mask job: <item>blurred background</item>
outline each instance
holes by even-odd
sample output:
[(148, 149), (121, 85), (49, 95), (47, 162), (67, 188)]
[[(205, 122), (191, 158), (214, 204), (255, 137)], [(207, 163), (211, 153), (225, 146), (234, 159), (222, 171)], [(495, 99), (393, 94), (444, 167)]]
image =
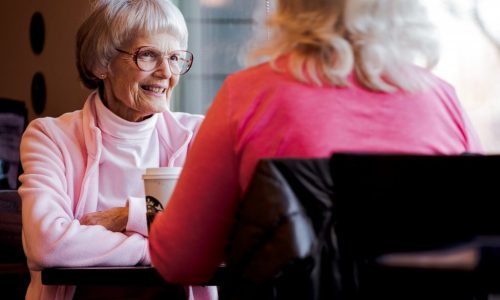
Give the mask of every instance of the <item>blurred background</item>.
[[(81, 108), (89, 92), (79, 83), (75, 62), (75, 34), (89, 8), (90, 0), (74, 0), (70, 1), (56, 0), (19, 0), (15, 1), (0, 1), (0, 98), (16, 100), (25, 104), (27, 121), (44, 116), (55, 116)], [(434, 72), (454, 85), (460, 98), (488, 153), (500, 153), (500, 19), (494, 15), (500, 10), (500, 0), (422, 0), (429, 9), (429, 15), (435, 24), (438, 31), (442, 47), (441, 60)], [(266, 16), (266, 0), (174, 0), (184, 14), (190, 31), (189, 48), (195, 55), (195, 61), (192, 69), (181, 81), (174, 95), (172, 110), (205, 113), (226, 76), (231, 73), (243, 68), (242, 57), (254, 26)], [(0, 158), (7, 165), (15, 163), (17, 153), (3, 141), (8, 140), (13, 144), (19, 143), (17, 138), (9, 133), (21, 130), (25, 124), (21, 121), (16, 125), (11, 115), (5, 113), (0, 116)], [(14, 174), (18, 165), (10, 165), (7, 169)], [(3, 105), (0, 99), (0, 114)]]

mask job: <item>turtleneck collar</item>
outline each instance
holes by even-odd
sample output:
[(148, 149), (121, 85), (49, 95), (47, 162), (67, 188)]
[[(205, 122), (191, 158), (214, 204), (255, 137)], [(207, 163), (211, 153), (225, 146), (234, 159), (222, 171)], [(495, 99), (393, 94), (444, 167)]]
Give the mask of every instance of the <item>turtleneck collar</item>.
[(115, 114), (107, 108), (99, 97), (96, 98), (96, 108), (97, 122), (98, 126), (103, 133), (118, 139), (135, 140), (141, 140), (147, 137), (149, 137), (155, 128), (158, 118), (158, 114), (153, 114), (151, 117), (139, 122), (131, 122), (123, 119)]

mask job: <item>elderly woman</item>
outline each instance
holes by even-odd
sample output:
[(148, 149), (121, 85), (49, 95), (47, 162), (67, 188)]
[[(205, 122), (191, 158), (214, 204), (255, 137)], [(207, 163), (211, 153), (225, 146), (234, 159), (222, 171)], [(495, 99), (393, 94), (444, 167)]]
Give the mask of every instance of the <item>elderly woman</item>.
[(308, 158), (329, 156), (336, 151), (437, 154), (453, 154), (483, 151), (463, 111), (452, 87), (426, 70), (413, 64), (415, 60), (426, 63), (429, 68), (437, 61), (435, 42), (423, 7), (418, 0), (277, 0), (277, 6), (267, 23), (270, 38), (255, 51), (256, 58), (270, 58), (266, 62), (239, 72), (226, 79), (207, 115), (193, 146), (167, 210), (156, 217), (150, 232), (150, 249), (154, 265), (167, 280), (188, 284), (208, 280), (224, 258), (224, 253), (240, 197), (245, 193), (259, 158), (292, 157)]
[[(73, 286), (44, 286), (41, 282), (40, 269), (51, 267), (149, 265), (148, 230), (142, 176), (144, 168), (163, 166), (182, 166), (189, 148), (202, 120), (202, 116), (170, 112), (169, 107), (171, 95), (181, 76), (190, 69), (194, 57), (187, 50), (187, 28), (181, 12), (168, 0), (98, 0), (77, 33), (77, 65), (81, 79), (88, 88), (93, 89), (81, 110), (65, 114), (57, 118), (40, 118), (31, 122), (22, 139), (21, 156), (24, 173), (20, 178), (22, 184), (19, 190), (22, 200), (23, 237), (25, 252), (31, 272), (31, 281), (27, 293), (27, 299), (70, 299), (76, 294)], [(215, 287), (187, 288), (190, 298), (212, 299), (217, 297)], [(76, 296), (82, 297), (77, 287)]]

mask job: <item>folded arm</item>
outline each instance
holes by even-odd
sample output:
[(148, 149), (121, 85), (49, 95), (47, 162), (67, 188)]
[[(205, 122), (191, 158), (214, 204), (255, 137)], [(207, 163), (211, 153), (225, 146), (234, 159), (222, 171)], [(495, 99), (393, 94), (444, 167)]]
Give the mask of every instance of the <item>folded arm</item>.
[[(19, 190), (22, 200), (22, 213), (24, 248), (31, 268), (35, 270), (47, 267), (62, 266), (134, 265), (150, 263), (146, 238), (140, 234), (129, 232), (115, 232), (103, 226), (89, 225), (89, 216), (83, 217), (83, 224), (75, 214), (78, 203), (81, 187), (84, 183), (78, 182), (78, 174), (85, 171), (70, 163), (72, 156), (80, 155), (81, 150), (79, 146), (67, 141), (68, 137), (52, 135), (37, 121), (25, 131), (21, 145), (21, 156), (24, 172), (20, 179), (22, 184)], [(89, 199), (79, 199), (83, 201)]]

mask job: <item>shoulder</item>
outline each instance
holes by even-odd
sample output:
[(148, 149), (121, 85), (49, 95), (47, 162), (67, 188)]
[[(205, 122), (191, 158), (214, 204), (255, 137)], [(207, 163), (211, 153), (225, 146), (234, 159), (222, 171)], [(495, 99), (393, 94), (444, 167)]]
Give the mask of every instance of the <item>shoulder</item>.
[(50, 140), (57, 144), (63, 144), (72, 141), (74, 142), (81, 139), (80, 137), (83, 136), (82, 119), (82, 110), (64, 114), (58, 117), (44, 117), (35, 119), (29, 123), (23, 135), (23, 141), (29, 140), (33, 141), (33, 139), (42, 141), (43, 139), (47, 142)]
[(278, 77), (283, 75), (283, 73), (279, 68), (274, 68), (269, 62), (265, 62), (236, 72), (230, 75), (225, 79), (225, 83), (230, 83), (235, 84), (242, 83), (249, 84), (248, 80), (252, 80), (252, 82), (256, 81), (261, 82), (265, 82), (274, 77)]
[(442, 96), (446, 96), (446, 98), (450, 98), (455, 100), (457, 98), (455, 88), (448, 82), (442, 78), (435, 74), (429, 70), (419, 67), (415, 66), (411, 71), (414, 72), (427, 83), (429, 87), (434, 93), (438, 93)]
[(435, 88), (436, 88), (442, 91), (446, 96), (455, 100), (457, 100), (457, 96), (458, 97), (456, 92), (455, 87), (445, 80), (434, 75), (432, 75), (435, 83)]
[(239, 103), (254, 99), (259, 99), (263, 96), (271, 94), (282, 93), (294, 87), (303, 86), (303, 84), (294, 79), (288, 71), (283, 61), (278, 59), (275, 63), (266, 62), (238, 71), (228, 76), (224, 81), (218, 95), (221, 96), (231, 103), (234, 101)]
[(65, 131), (73, 127), (81, 124), (82, 116), (82, 110), (77, 110), (77, 111), (66, 113), (58, 117), (45, 117), (37, 118), (30, 122), (26, 130), (37, 130), (60, 131)]

